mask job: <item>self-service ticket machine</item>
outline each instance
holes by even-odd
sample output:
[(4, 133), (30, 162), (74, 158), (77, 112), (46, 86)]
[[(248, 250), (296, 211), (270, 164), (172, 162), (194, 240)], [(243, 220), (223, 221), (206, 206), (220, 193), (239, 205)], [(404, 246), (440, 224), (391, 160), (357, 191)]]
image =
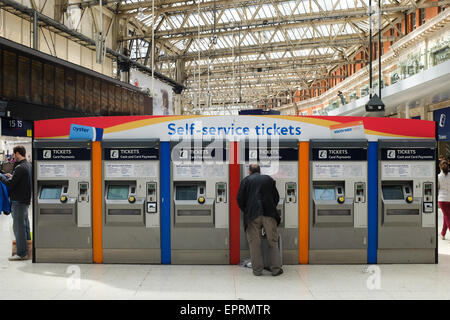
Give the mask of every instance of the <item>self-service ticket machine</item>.
[(377, 259), (378, 263), (436, 263), (436, 214), (437, 210), (436, 195), (436, 172), (435, 168), (436, 154), (436, 142), (432, 140), (379, 140), (379, 183), (378, 246)]
[(184, 141), (171, 141), (171, 177), (172, 181), (171, 196), (173, 203), (171, 207), (171, 264), (229, 264), (229, 178), (228, 151), (227, 142), (223, 140), (207, 141), (188, 140)]
[[(241, 180), (248, 176), (250, 164), (257, 163), (260, 165), (261, 173), (269, 175), (275, 180), (280, 199), (277, 208), (281, 217), (281, 221), (278, 227), (278, 231), (281, 236), (282, 244), (282, 264), (299, 264), (298, 250), (299, 246), (298, 239), (299, 235), (298, 224), (299, 209), (298, 196), (298, 166), (299, 142), (296, 140), (286, 139), (277, 141), (265, 140), (245, 140), (240, 142), (240, 175)], [(243, 215), (241, 212), (240, 233), (240, 257), (246, 257), (250, 256), (248, 243), (243, 224)]]
[(102, 142), (103, 176), (103, 260), (106, 263), (161, 263), (160, 216), (160, 148), (158, 139), (150, 139), (146, 140), (111, 140)]
[(91, 153), (91, 142), (85, 141), (54, 140), (50, 141), (36, 140), (33, 144), (33, 149), (35, 162), (34, 175), (34, 224), (35, 262), (88, 263), (92, 263), (93, 259), (92, 242), (92, 232)]
[(367, 154), (368, 146), (368, 140), (310, 140), (310, 241), (309, 260), (311, 264), (339, 263), (348, 264), (354, 263), (358, 264), (367, 262), (368, 212), (367, 192), (368, 180)]

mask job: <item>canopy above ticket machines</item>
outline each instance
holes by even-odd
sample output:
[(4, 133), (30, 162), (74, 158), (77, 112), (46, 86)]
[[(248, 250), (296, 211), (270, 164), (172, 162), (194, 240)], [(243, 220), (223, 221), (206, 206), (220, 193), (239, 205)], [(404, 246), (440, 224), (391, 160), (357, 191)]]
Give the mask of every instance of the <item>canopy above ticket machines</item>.
[(163, 141), (179, 140), (180, 138), (199, 139), (224, 138), (230, 141), (237, 141), (243, 139), (271, 139), (275, 138), (294, 139), (301, 141), (308, 141), (312, 139), (366, 139), (371, 142), (379, 139), (400, 138), (410, 139), (427, 138), (435, 139), (435, 125), (433, 121), (415, 120), (392, 118), (333, 117), (323, 116), (253, 116), (137, 116), (115, 117), (75, 118), (58, 119), (37, 121), (35, 125), (35, 138), (60, 138), (69, 139), (71, 125), (75, 124), (99, 128), (103, 128), (103, 140), (116, 139), (140, 139), (147, 137), (157, 138)]
[[(311, 202), (313, 197), (319, 201), (337, 201), (340, 193), (344, 192), (344, 207), (353, 198), (353, 221), (346, 221), (347, 215), (338, 216), (346, 226), (356, 232), (363, 231), (364, 236), (355, 238), (368, 248), (355, 248), (353, 244), (346, 246), (338, 243), (331, 249), (356, 250), (358, 259), (366, 255), (368, 263), (377, 263), (377, 252), (380, 257), (392, 251), (377, 251), (391, 248), (385, 244), (387, 235), (377, 225), (378, 211), (384, 204), (377, 200), (384, 190), (386, 206), (400, 191), (407, 192), (405, 188), (391, 187), (386, 181), (376, 193), (369, 190), (378, 190), (378, 173), (403, 172), (403, 167), (393, 167), (391, 162), (379, 168), (378, 150), (379, 140), (387, 141), (400, 139), (410, 142), (424, 140), (435, 141), (435, 121), (389, 118), (259, 115), (236, 116), (131, 116), (53, 119), (35, 122), (35, 139), (50, 141), (76, 141), (70, 131), (71, 127), (89, 127), (97, 133), (103, 130), (102, 141), (92, 141), (92, 213), (94, 262), (114, 262), (118, 256), (131, 263), (147, 249), (153, 250), (144, 263), (227, 263), (237, 264), (246, 252), (241, 245), (246, 236), (242, 234), (239, 208), (235, 201), (241, 178), (245, 176), (247, 169), (239, 158), (245, 157), (245, 141), (257, 141), (262, 145), (278, 145), (284, 150), (276, 173), (272, 173), (282, 198), (279, 209), (282, 214), (281, 230), (283, 245), (283, 263), (310, 263), (310, 249), (326, 253), (325, 242), (311, 241), (320, 237), (320, 228), (326, 229), (331, 216), (324, 216), (323, 207), (315, 219), (311, 215), (313, 208)], [(366, 166), (368, 171), (367, 184), (354, 165), (351, 172), (346, 166), (333, 167), (335, 160), (327, 166), (320, 161), (310, 161), (310, 140), (346, 141), (351, 140), (366, 141), (368, 145)], [(144, 139), (159, 141), (158, 159), (137, 160), (132, 158), (120, 160), (114, 157), (125, 153), (111, 149), (132, 148), (136, 145), (107, 146), (108, 142), (121, 141), (135, 142)], [(131, 229), (139, 226), (144, 233), (155, 229), (153, 247), (132, 246), (129, 240), (119, 242), (120, 236), (115, 236), (114, 230)], [(332, 187), (327, 185), (323, 179), (311, 186), (312, 175), (328, 173), (332, 175), (342, 174), (346, 177), (360, 177), (350, 189), (346, 180)], [(263, 172), (274, 169), (272, 163), (268, 165), (264, 152), (258, 152), (256, 160), (261, 163)], [(140, 164), (151, 161), (155, 173), (150, 180), (145, 178), (149, 170)], [(59, 195), (59, 190), (50, 188), (43, 191), (43, 198)], [(210, 144), (222, 141), (222, 146), (209, 154)], [(281, 141), (294, 141), (295, 146), (286, 148), (281, 146)], [(175, 145), (191, 144), (179, 154)], [(58, 167), (47, 167), (55, 177), (59, 174)], [(422, 211), (430, 210), (430, 201), (424, 201)], [(359, 213), (368, 207), (367, 222)], [(321, 164), (320, 171), (310, 168), (314, 163)], [(422, 186), (429, 198), (429, 185)], [(316, 223), (317, 229), (311, 229), (310, 222)], [(399, 218), (388, 215), (385, 221)], [(338, 235), (331, 236), (326, 238), (340, 239)], [(195, 143), (200, 144), (200, 155), (197, 148)], [(414, 165), (414, 170), (425, 170)], [(317, 243), (325, 246), (313, 248)], [(424, 237), (419, 242), (430, 241)], [(215, 154), (217, 150), (222, 150), (222, 154)], [(139, 179), (147, 179), (143, 185)], [(429, 221), (426, 215), (421, 221)], [(247, 155), (250, 162), (250, 147)], [(143, 189), (145, 194), (137, 195)], [(327, 231), (337, 232), (338, 228)]]

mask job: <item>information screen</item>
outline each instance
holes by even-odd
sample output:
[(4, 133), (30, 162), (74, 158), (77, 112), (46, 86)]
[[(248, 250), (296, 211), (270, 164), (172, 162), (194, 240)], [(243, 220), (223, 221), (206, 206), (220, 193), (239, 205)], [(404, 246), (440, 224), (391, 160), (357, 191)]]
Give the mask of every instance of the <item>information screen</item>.
[(325, 201), (330, 200), (336, 200), (335, 189), (334, 187), (315, 187), (314, 190), (314, 196), (316, 200), (321, 200)]
[(403, 200), (404, 198), (403, 190), (402, 186), (398, 185), (394, 186), (382, 186), (382, 188), (383, 198), (386, 200)]
[(44, 186), (41, 188), (40, 199), (59, 199), (61, 195), (61, 191), (62, 187), (60, 186)]
[(128, 199), (129, 191), (129, 186), (127, 185), (110, 185), (108, 188), (107, 199), (114, 200), (126, 200)]
[(176, 200), (197, 200), (197, 185), (192, 185), (194, 186), (177, 186), (176, 189)]

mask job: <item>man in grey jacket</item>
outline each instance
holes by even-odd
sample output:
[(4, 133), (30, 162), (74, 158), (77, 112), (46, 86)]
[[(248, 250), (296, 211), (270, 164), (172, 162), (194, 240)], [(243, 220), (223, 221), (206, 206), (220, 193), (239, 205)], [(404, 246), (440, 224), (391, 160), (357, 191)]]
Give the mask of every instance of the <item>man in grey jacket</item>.
[(30, 228), (28, 216), (28, 208), (30, 204), (31, 196), (32, 175), (31, 174), (31, 164), (26, 159), (26, 150), (24, 146), (16, 146), (13, 150), (13, 156), (16, 164), (12, 174), (7, 173), (6, 178), (2, 175), (0, 175), (0, 179), (6, 186), (8, 188), (12, 204), (11, 205), (11, 211), (13, 219), (13, 229), (16, 240), (17, 254), (9, 258), (10, 261), (28, 260), (28, 255), (27, 240), (31, 240), (30, 233)]

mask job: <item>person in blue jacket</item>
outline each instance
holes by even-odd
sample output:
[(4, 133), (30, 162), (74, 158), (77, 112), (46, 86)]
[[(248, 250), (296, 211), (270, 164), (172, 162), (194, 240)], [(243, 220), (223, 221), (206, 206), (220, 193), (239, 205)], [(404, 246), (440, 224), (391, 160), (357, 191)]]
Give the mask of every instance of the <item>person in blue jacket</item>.
[(16, 164), (12, 174), (0, 175), (0, 180), (9, 190), (12, 204), (11, 207), (11, 211), (13, 219), (13, 229), (16, 240), (17, 250), (17, 254), (9, 258), (10, 261), (28, 260), (28, 255), (27, 240), (31, 240), (30, 229), (30, 225), (28, 217), (28, 208), (31, 202), (31, 192), (32, 184), (31, 165), (26, 158), (26, 150), (24, 146), (17, 146), (13, 148), (13, 156)]
[[(7, 188), (4, 183), (3, 184), (0, 180), (0, 212), (2, 212), (6, 215), (9, 215), (11, 211), (11, 206), (9, 198), (9, 194)], [(5, 178), (7, 178), (6, 175), (1, 174)]]

